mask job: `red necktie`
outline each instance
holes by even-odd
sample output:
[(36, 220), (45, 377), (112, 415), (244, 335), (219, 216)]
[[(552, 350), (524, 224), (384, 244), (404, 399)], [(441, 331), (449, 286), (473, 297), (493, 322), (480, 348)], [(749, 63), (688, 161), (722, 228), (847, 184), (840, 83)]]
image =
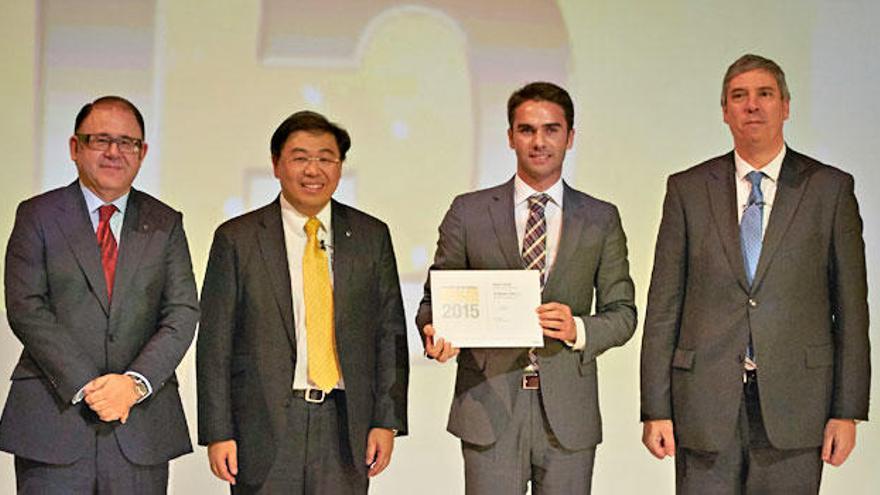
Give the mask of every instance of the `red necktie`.
[(118, 254), (117, 243), (110, 227), (110, 218), (117, 209), (113, 204), (101, 206), (99, 209), (99, 220), (98, 227), (96, 232), (98, 245), (100, 247), (102, 263), (108, 294), (108, 299), (112, 298), (112, 294), (115, 271)]

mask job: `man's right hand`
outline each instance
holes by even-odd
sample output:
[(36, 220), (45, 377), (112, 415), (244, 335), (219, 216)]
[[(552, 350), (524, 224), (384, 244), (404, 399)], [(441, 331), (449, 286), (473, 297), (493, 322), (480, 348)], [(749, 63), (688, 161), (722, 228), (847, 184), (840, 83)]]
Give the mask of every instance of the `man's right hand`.
[(434, 337), (435, 333), (432, 324), (426, 324), (423, 329), (425, 337), (425, 349), (427, 356), (438, 361), (438, 362), (443, 363), (459, 354), (459, 349), (454, 347), (450, 342), (446, 342), (443, 338), (438, 338), (435, 343)]
[(666, 419), (660, 420), (646, 420), (643, 424), (643, 433), (642, 442), (652, 454), (660, 460), (667, 456), (674, 457), (675, 453), (675, 443), (672, 420)]
[(233, 485), (236, 483), (235, 477), (238, 473), (237, 454), (237, 445), (235, 440), (227, 440), (210, 443), (208, 446), (208, 457), (211, 470), (216, 477)]

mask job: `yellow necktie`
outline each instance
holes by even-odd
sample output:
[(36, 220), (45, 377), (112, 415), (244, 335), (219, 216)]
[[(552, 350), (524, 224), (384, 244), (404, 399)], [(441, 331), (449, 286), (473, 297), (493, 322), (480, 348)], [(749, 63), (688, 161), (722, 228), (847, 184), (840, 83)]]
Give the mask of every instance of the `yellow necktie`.
[(307, 346), (308, 372), (309, 379), (321, 390), (329, 393), (340, 380), (340, 371), (335, 342), (333, 298), (328, 269), (327, 253), (319, 247), (317, 232), (322, 223), (315, 217), (310, 217), (304, 227), (307, 234), (307, 242), (303, 258), (303, 291), (305, 302), (305, 314)]

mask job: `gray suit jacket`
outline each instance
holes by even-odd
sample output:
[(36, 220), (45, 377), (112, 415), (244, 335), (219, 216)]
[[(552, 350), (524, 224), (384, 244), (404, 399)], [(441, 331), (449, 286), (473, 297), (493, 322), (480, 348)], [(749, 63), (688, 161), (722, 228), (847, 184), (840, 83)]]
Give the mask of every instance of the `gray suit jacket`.
[(788, 149), (783, 162), (753, 286), (746, 283), (737, 216), (733, 152), (720, 156), (669, 178), (656, 251), (643, 338), (641, 366), (642, 419), (673, 419), (679, 446), (706, 451), (718, 451), (733, 437), (741, 400), (744, 352), (751, 333), (756, 357), (762, 415), (770, 442), (779, 449), (802, 448), (822, 445), (824, 425), (829, 417), (867, 419), (870, 382), (867, 293), (862, 225), (850, 175)]
[[(273, 463), (279, 443), (285, 441), (286, 405), (291, 398), (296, 354), (296, 343), (291, 288), (279, 199), (269, 205), (226, 222), (216, 230), (202, 291), (202, 312), (197, 349), (199, 444), (231, 439), (237, 440), (240, 482), (255, 485), (262, 483)], [(348, 439), (355, 463), (364, 459), (368, 432), (371, 427), (393, 428), (403, 435), (407, 429), (408, 355), (405, 322), (395, 259), (388, 227), (376, 218), (332, 200), (332, 245), (334, 317), (338, 352), (345, 386)]]
[(72, 406), (71, 401), (80, 388), (97, 376), (134, 370), (146, 377), (153, 387), (153, 395), (132, 408), (127, 423), (109, 422), (126, 457), (136, 464), (158, 464), (192, 450), (174, 371), (192, 341), (198, 316), (198, 303), (189, 252), (180, 214), (147, 194), (131, 189), (122, 228), (112, 303), (108, 301), (99, 248), (78, 181), (68, 186), (45, 193), (20, 203), (6, 253), (5, 289), (7, 314), (11, 328), (25, 347), (12, 375), (12, 384), (0, 425), (0, 448), (19, 456), (52, 464), (67, 464), (94, 452), (97, 417), (84, 402)]
[[(625, 343), (633, 334), (636, 322), (633, 284), (630, 277), (625, 236), (615, 207), (573, 189), (564, 184), (562, 232), (555, 262), (548, 275), (542, 297), (543, 302), (554, 301), (570, 305), (573, 315), (584, 320), (586, 331), (586, 348), (582, 351), (574, 351), (559, 340), (545, 338), (545, 347), (537, 350), (541, 377), (541, 396), (550, 426), (562, 445), (570, 450), (593, 447), (601, 441), (601, 424), (597, 390), (596, 357), (608, 349)], [(432, 270), (457, 269), (523, 269), (514, 218), (514, 181), (510, 180), (502, 185), (456, 197), (439, 228), (440, 234)], [(528, 363), (527, 348), (510, 349), (462, 349), (458, 359), (456, 386), (447, 428), (450, 432), (465, 441), (479, 445), (489, 445), (495, 442), (511, 418), (524, 366)], [(416, 319), (420, 331), (433, 320), (429, 279)], [(594, 294), (596, 313), (591, 316)]]

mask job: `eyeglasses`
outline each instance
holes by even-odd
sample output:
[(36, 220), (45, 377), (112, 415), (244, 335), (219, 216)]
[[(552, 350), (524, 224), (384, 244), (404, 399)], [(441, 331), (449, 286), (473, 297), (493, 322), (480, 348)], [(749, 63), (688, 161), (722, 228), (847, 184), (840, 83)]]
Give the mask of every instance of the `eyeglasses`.
[(114, 142), (117, 146), (119, 151), (126, 154), (132, 154), (139, 153), (143, 146), (143, 140), (126, 136), (115, 137), (105, 134), (76, 134), (77, 139), (84, 144), (90, 149), (96, 151), (107, 151)]
[(309, 163), (313, 162), (322, 167), (329, 167), (341, 163), (341, 160), (325, 157), (316, 157), (300, 156), (296, 156), (289, 159), (289, 162), (297, 166), (306, 167)]

